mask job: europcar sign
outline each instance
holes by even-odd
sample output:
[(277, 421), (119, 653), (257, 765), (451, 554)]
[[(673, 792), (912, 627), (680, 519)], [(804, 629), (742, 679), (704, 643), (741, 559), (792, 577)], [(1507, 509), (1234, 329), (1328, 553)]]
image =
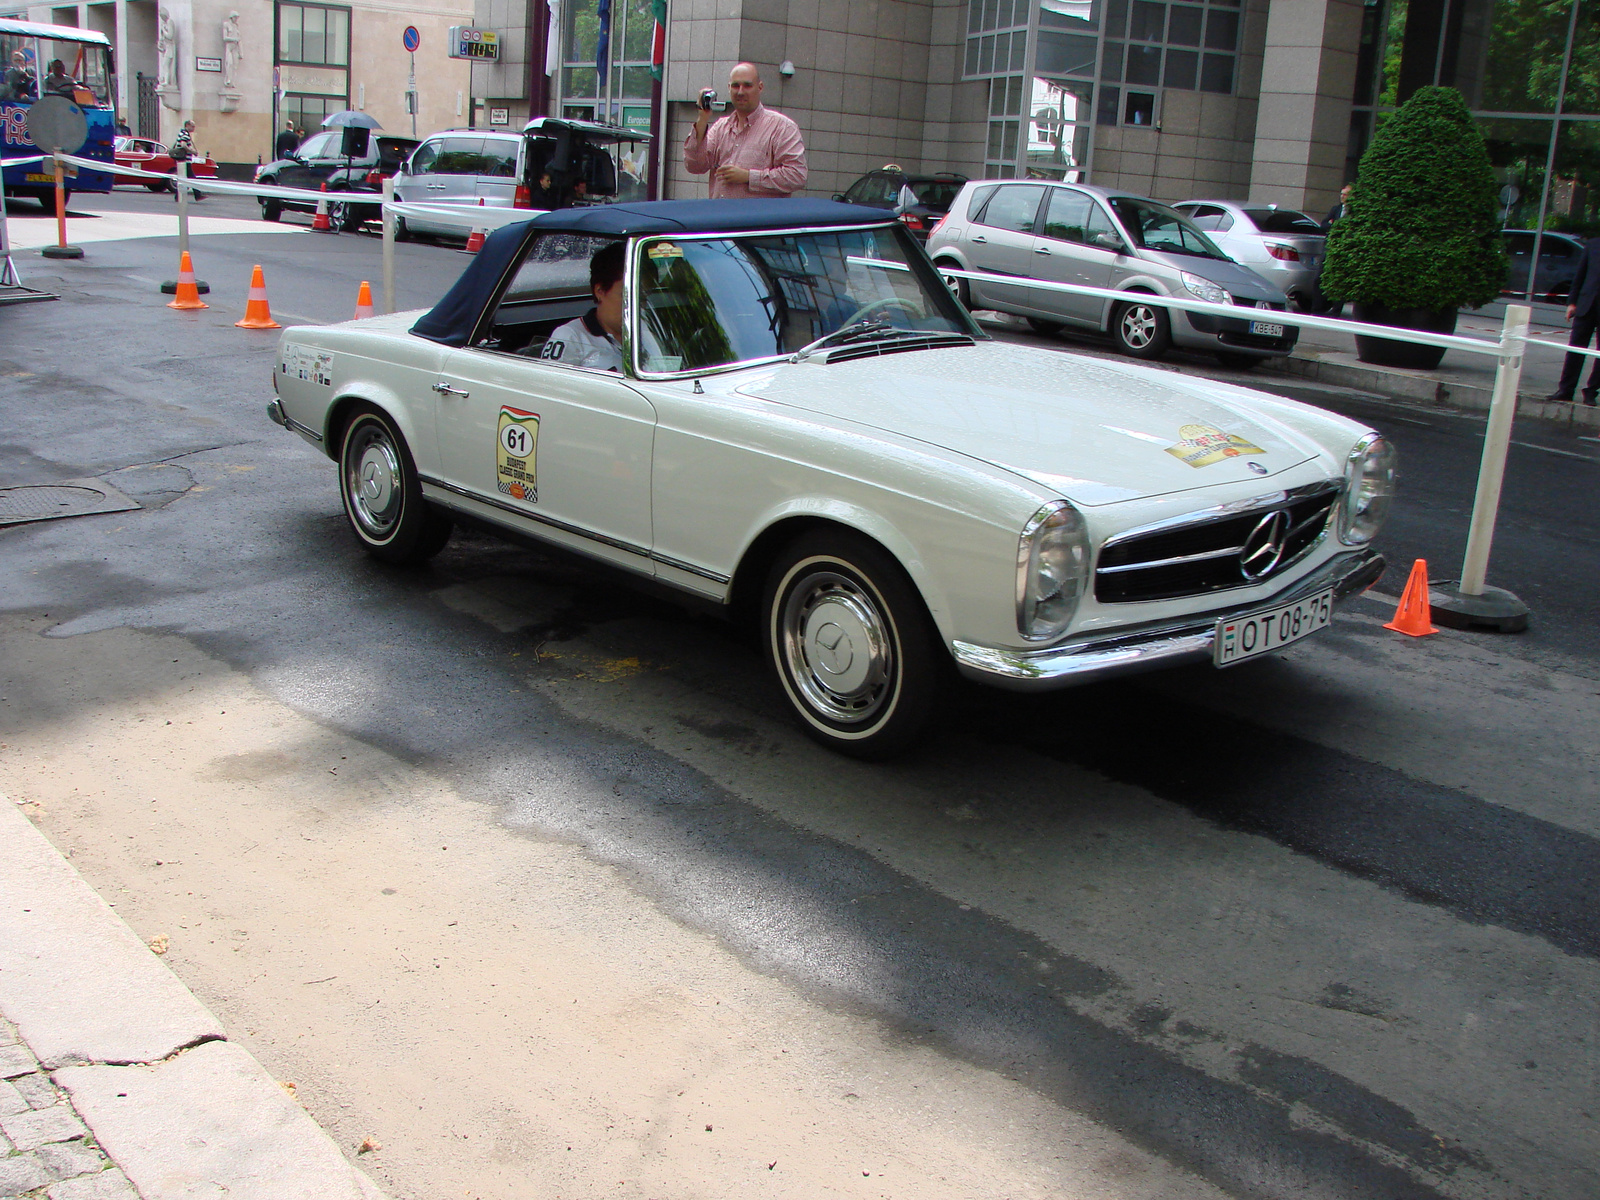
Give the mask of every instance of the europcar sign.
[(498, 35), (496, 31), (478, 29), (470, 26), (450, 26), (448, 56), (452, 58), (491, 62), (498, 62)]

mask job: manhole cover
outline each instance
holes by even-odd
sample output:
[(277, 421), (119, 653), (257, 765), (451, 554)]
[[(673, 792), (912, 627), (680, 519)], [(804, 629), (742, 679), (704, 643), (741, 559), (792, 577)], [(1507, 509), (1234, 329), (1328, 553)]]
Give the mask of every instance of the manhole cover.
[(125, 511), (137, 508), (137, 504), (112, 487), (94, 480), (73, 480), (49, 484), (0, 488), (0, 526), (98, 513)]

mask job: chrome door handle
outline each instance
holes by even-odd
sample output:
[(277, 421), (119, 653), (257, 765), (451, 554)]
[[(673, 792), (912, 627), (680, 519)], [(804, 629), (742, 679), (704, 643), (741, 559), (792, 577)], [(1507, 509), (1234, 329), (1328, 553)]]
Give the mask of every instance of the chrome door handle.
[(451, 395), (463, 398), (470, 396), (468, 391), (455, 388), (442, 382), (437, 382), (432, 385), (432, 390), (442, 395)]
[(426, 186), (428, 190), (446, 190), (448, 185), (440, 184), (427, 184)]
[(1046, 247), (1037, 247), (1033, 250), (1035, 254), (1044, 255), (1051, 255), (1052, 251)]
[(987, 244), (987, 238), (980, 235), (975, 235), (969, 239), (972, 243)]

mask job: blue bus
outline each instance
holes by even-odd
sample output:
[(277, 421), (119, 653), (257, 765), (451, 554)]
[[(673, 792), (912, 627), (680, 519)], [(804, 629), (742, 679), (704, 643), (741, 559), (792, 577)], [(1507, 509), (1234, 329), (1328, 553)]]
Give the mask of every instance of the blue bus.
[(109, 164), (106, 172), (82, 170), (66, 181), (70, 191), (110, 192), (113, 181), (115, 122), (112, 51), (108, 37), (95, 31), (0, 17), (0, 128), (0, 159), (6, 196), (34, 196), (46, 207), (53, 208), (54, 177), (42, 164), (12, 165), (10, 160), (40, 153), (26, 133), (26, 112), (41, 94), (61, 94), (83, 108), (89, 131), (84, 146), (74, 152), (79, 157), (102, 160)]

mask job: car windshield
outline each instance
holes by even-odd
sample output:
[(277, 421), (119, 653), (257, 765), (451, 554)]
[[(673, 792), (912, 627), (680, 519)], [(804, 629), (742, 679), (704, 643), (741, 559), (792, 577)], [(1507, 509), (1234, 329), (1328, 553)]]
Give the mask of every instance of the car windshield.
[(1265, 208), (1250, 208), (1241, 210), (1259, 232), (1270, 234), (1304, 234), (1321, 235), (1322, 231), (1320, 225), (1310, 217), (1297, 210)]
[(1137, 245), (1145, 249), (1228, 261), (1228, 257), (1188, 219), (1167, 206), (1134, 197), (1112, 197), (1108, 202)]
[(922, 205), (940, 212), (946, 212), (963, 185), (964, 181), (958, 180), (919, 180), (911, 184), (912, 189)]
[(969, 335), (973, 330), (949, 292), (920, 257), (909, 255), (897, 227), (886, 229), (753, 236), (699, 240), (664, 238), (645, 241), (640, 248), (638, 277), (640, 366), (643, 371), (672, 372), (769, 359), (795, 352), (828, 335), (861, 323), (857, 338), (900, 337), (909, 331)]

